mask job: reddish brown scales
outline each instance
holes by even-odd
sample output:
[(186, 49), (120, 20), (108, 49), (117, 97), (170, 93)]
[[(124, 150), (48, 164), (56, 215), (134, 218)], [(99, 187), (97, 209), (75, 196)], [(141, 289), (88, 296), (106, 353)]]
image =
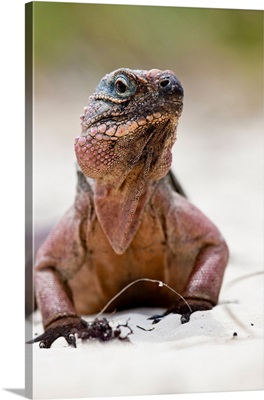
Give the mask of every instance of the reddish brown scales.
[[(148, 71), (121, 69), (104, 76), (83, 112), (81, 134), (75, 141), (75, 149), (78, 162), (83, 173), (79, 172), (79, 185), (74, 205), (54, 229), (38, 253), (35, 269), (36, 293), (45, 328), (59, 325), (80, 324), (78, 315), (99, 312), (108, 301), (129, 283), (140, 278), (149, 278), (163, 281), (186, 298), (193, 310), (208, 309), (217, 303), (228, 255), (227, 247), (217, 228), (195, 207), (184, 197), (175, 192), (168, 173), (172, 160), (171, 149), (176, 139), (176, 130), (183, 103), (183, 91), (180, 83), (172, 71), (152, 70)], [(186, 312), (186, 307), (172, 292), (149, 283), (145, 282), (132, 287), (120, 297), (112, 307), (121, 308), (140, 306), (161, 306), (180, 313)]]

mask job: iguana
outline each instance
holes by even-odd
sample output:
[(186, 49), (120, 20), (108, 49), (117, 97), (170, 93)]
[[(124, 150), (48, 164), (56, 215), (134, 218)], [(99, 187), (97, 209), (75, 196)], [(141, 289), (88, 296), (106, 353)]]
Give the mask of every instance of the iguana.
[[(77, 192), (74, 204), (54, 228), (37, 253), (34, 270), (35, 292), (38, 306), (41, 312), (45, 331), (41, 338), (41, 347), (49, 347), (58, 336), (64, 336), (69, 343), (74, 345), (73, 333), (82, 334), (86, 325), (80, 316), (99, 312), (112, 297), (128, 284), (140, 278), (148, 278), (164, 282), (184, 297), (192, 311), (208, 310), (217, 304), (222, 281), (228, 258), (228, 249), (224, 239), (214, 224), (186, 198), (182, 189), (170, 171), (172, 160), (171, 150), (176, 138), (176, 132), (183, 105), (183, 87), (173, 72), (169, 70), (134, 70), (121, 68), (103, 77), (81, 115), (81, 134), (75, 140), (75, 151), (79, 167)], [(142, 281), (131, 287), (116, 300), (108, 311), (141, 306), (163, 307), (169, 309), (164, 315), (172, 312), (190, 316), (190, 310), (182, 299), (170, 291), (146, 281)]]

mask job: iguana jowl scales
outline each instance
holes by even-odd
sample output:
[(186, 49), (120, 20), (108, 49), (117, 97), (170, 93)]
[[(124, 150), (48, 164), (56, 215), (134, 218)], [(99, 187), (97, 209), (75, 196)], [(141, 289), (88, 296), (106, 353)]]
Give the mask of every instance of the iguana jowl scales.
[[(88, 103), (81, 118), (82, 133), (75, 141), (75, 151), (79, 166), (77, 193), (74, 204), (53, 230), (37, 253), (35, 265), (35, 288), (37, 303), (42, 315), (44, 327), (48, 336), (43, 335), (43, 346), (48, 347), (57, 336), (62, 335), (71, 343), (70, 334), (81, 332), (83, 324), (80, 315), (98, 313), (111, 298), (129, 283), (140, 278), (161, 280), (185, 297), (193, 311), (209, 309), (216, 305), (228, 257), (228, 250), (226, 244), (218, 230), (200, 211), (185, 198), (179, 187), (175, 188), (170, 170), (172, 160), (171, 149), (176, 139), (176, 130), (183, 106), (183, 88), (172, 71), (149, 70), (132, 70), (123, 68), (108, 74), (102, 79)], [(147, 282), (142, 282), (123, 293), (113, 305), (114, 309), (142, 306), (155, 306), (168, 308), (170, 312), (186, 313), (186, 304), (172, 292)]]

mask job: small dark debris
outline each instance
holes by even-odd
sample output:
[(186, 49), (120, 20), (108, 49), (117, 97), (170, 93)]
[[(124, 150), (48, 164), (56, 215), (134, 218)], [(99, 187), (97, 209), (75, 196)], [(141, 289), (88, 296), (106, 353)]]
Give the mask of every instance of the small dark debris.
[[(113, 330), (113, 334), (114, 338), (118, 338), (120, 340), (124, 340), (129, 341), (128, 335), (133, 334), (133, 330), (131, 328), (128, 324), (130, 317), (125, 324), (120, 324), (115, 328), (117, 329)], [(128, 329), (130, 331), (125, 335), (127, 336), (121, 336), (122, 331), (121, 333), (120, 327), (123, 327)]]
[(155, 328), (154, 327), (149, 329), (146, 329), (143, 327), (136, 325), (136, 327), (144, 331), (153, 331)]
[(237, 331), (236, 333), (235, 331), (233, 334), (233, 337), (237, 337), (238, 335)]
[[(93, 322), (87, 323), (87, 327), (82, 333), (77, 335), (82, 339), (97, 339), (102, 341), (106, 341), (111, 340), (117, 338), (121, 340), (125, 340), (128, 339), (128, 335), (132, 334), (133, 332), (131, 328), (129, 326), (127, 320), (126, 324), (122, 324), (118, 325), (115, 329), (111, 328), (107, 319), (105, 318), (104, 318), (100, 320), (96, 319)], [(127, 328), (129, 331), (126, 336), (121, 336), (121, 327)]]
[(254, 326), (254, 323), (251, 323), (251, 326)]

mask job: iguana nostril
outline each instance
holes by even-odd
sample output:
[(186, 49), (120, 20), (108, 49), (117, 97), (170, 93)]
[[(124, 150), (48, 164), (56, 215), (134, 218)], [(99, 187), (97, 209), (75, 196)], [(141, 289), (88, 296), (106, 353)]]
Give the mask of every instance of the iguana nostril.
[(159, 83), (162, 88), (164, 88), (170, 85), (171, 82), (169, 78), (166, 78), (162, 79)]
[(159, 79), (159, 89), (161, 93), (166, 94), (172, 94), (180, 96), (183, 96), (183, 89), (180, 83), (175, 76), (170, 76), (166, 75)]

